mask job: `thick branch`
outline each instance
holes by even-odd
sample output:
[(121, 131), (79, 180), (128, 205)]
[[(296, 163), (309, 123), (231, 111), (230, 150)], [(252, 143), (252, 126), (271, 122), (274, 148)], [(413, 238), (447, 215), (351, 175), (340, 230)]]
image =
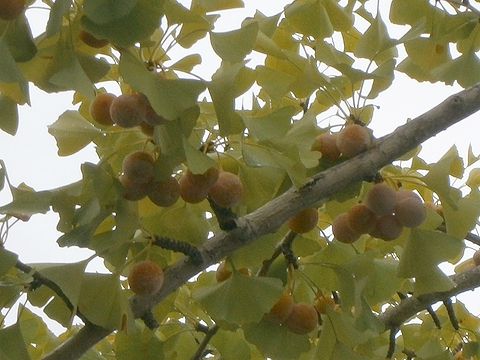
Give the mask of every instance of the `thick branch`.
[(480, 286), (480, 267), (477, 266), (450, 277), (456, 285), (453, 289), (445, 292), (438, 292), (426, 294), (417, 297), (413, 296), (406, 299), (402, 300), (400, 304), (394, 307), (389, 308), (383, 313), (379, 315), (379, 319), (385, 324), (386, 330), (398, 328), (402, 324), (417, 314), (417, 313), (426, 309), (431, 305), (440, 301), (447, 301), (452, 297), (464, 292), (475, 289)]
[[(219, 233), (199, 247), (204, 262), (196, 265), (186, 257), (166, 268), (164, 286), (154, 295), (142, 298), (135, 296), (131, 299), (132, 308), (136, 317), (141, 317), (155, 305), (199, 272), (234, 251), (252, 242), (260, 236), (277, 231), (286, 220), (301, 210), (321, 201), (325, 201), (331, 196), (350, 185), (376, 173), (380, 169), (419, 145), (426, 140), (479, 110), (480, 110), (480, 85), (476, 85), (448, 98), (442, 103), (419, 117), (396, 129), (393, 133), (379, 140), (371, 149), (352, 159), (315, 175), (307, 185), (298, 191), (291, 189), (253, 212), (237, 220), (237, 228), (229, 232)], [(45, 358), (45, 360), (61, 359), (55, 353), (66, 349), (75, 350), (76, 335), (63, 344), (60, 349)], [(100, 331), (93, 329), (86, 345), (91, 346), (108, 334), (108, 330)]]

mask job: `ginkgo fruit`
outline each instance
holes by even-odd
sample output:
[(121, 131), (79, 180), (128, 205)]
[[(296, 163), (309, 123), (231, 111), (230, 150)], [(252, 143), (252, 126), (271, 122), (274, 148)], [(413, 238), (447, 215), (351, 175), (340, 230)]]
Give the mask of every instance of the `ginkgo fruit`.
[(349, 244), (356, 241), (361, 237), (361, 233), (354, 231), (348, 224), (348, 213), (342, 213), (335, 217), (332, 223), (332, 232), (335, 238), (340, 242)]
[(94, 36), (90, 33), (84, 30), (81, 30), (79, 36), (80, 39), (87, 45), (94, 48), (101, 48), (109, 44), (109, 40), (107, 39), (99, 39)]
[(147, 184), (139, 184), (133, 181), (129, 178), (123, 174), (118, 177), (121, 183), (124, 190), (124, 195), (123, 193), (124, 198), (131, 201), (135, 201), (140, 200), (146, 197), (148, 188), (147, 189)]
[(340, 157), (341, 153), (337, 145), (337, 133), (330, 133), (326, 132), (321, 134), (317, 136), (313, 145), (312, 149), (320, 152), (323, 157), (331, 161), (335, 161)]
[(110, 115), (110, 108), (113, 100), (117, 98), (116, 94), (106, 93), (98, 93), (95, 97), (90, 104), (89, 108), (89, 112), (92, 118), (97, 122), (104, 125), (113, 125), (114, 123)]
[(151, 181), (148, 185), (147, 195), (150, 200), (155, 204), (162, 207), (167, 207), (171, 206), (176, 203), (180, 196), (180, 189), (178, 181), (173, 177), (169, 176), (166, 180), (162, 181), (155, 180)]
[(208, 195), (209, 188), (192, 184), (185, 173), (179, 180), (179, 185), (180, 195), (183, 200), (188, 203), (192, 203), (193, 204), (198, 203), (206, 199)]
[(8, 20), (13, 20), (17, 18), (24, 11), (25, 5), (25, 1), (23, 0), (0, 0), (0, 19), (10, 21)]
[(145, 260), (137, 263), (133, 265), (128, 276), (128, 281), (130, 288), (135, 294), (142, 295), (149, 295), (155, 293), (160, 290), (163, 285), (164, 279), (164, 273), (161, 267), (154, 262), (149, 260)]
[(385, 214), (387, 215), (378, 216), (376, 222), (376, 226), (369, 234), (374, 237), (387, 241), (395, 240), (401, 235), (403, 228), (402, 224), (398, 221), (394, 214)]
[(318, 210), (315, 208), (308, 208), (299, 212), (287, 221), (287, 225), (292, 232), (299, 233), (304, 233), (308, 232), (312, 230), (316, 227), (318, 220)]
[(346, 126), (339, 132), (336, 140), (336, 144), (340, 152), (347, 158), (351, 158), (361, 153), (370, 147), (371, 143), (371, 135), (368, 129), (363, 126), (356, 124), (352, 124)]
[(114, 99), (110, 107), (110, 115), (113, 121), (118, 125), (124, 128), (129, 128), (133, 127), (138, 126), (145, 120), (146, 110), (145, 102), (144, 101), (139, 94), (130, 93), (132, 94), (123, 94)]
[(368, 233), (375, 227), (376, 219), (376, 215), (364, 204), (356, 204), (349, 209), (347, 213), (347, 224), (350, 228), (356, 232), (361, 234)]
[(423, 204), (423, 203), (419, 198), (411, 197), (407, 197), (397, 203), (395, 209), (395, 216), (399, 223), (406, 227), (412, 228), (421, 225), (426, 218), (426, 209)]
[(243, 195), (243, 185), (241, 181), (238, 176), (232, 173), (226, 172), (220, 172), (217, 179), (213, 185), (209, 189), (208, 194), (213, 202), (214, 202), (219, 206), (225, 208), (229, 208), (237, 204), (241, 199)]
[(273, 323), (280, 324), (284, 322), (290, 315), (293, 309), (294, 303), (293, 298), (288, 292), (284, 292), (282, 295), (270, 310), (269, 312), (265, 314), (264, 318), (269, 321)]
[[(221, 282), (227, 280), (232, 274), (232, 270), (227, 269), (227, 264), (225, 260), (222, 260), (216, 270), (215, 274), (217, 282)], [(249, 270), (246, 268), (239, 268), (238, 272), (245, 275), (249, 275)]]
[(388, 185), (384, 183), (376, 183), (371, 187), (366, 195), (364, 203), (367, 208), (377, 215), (384, 215), (388, 214), (393, 213), (396, 205), (396, 192), (393, 188)]
[(317, 311), (313, 305), (304, 302), (300, 302), (293, 305), (292, 310), (290, 314), (283, 324), (291, 331), (297, 334), (308, 334), (316, 328), (318, 324), (318, 316)]
[(195, 174), (187, 168), (186, 176), (189, 182), (195, 186), (203, 187), (205, 188), (209, 188), (218, 180), (220, 172), (217, 166), (211, 166), (207, 171), (202, 174)]
[(480, 250), (476, 250), (474, 254), (472, 260), (473, 258), (473, 261), (475, 265), (475, 266), (479, 266), (480, 264)]
[(131, 153), (127, 155), (124, 159), (122, 163), (122, 168), (123, 174), (127, 177), (133, 182), (139, 184), (147, 184), (152, 180), (153, 176), (153, 169), (154, 160), (152, 156), (147, 152), (138, 150)]

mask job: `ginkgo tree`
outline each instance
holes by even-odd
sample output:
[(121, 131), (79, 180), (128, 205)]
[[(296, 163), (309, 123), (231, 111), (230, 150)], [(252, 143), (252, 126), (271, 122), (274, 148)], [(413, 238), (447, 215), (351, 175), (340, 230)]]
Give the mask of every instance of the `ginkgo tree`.
[[(466, 1), (392, 0), (384, 13), (378, 1), (292, 0), (280, 13), (269, 17), (257, 11), (229, 31), (217, 31), (214, 24), (225, 12), (244, 6), (242, 0), (120, 0), (46, 1), (0, 0), (0, 129), (14, 137), (19, 123), (18, 106), (28, 106), (31, 85), (49, 93), (73, 90), (75, 110), (65, 110), (47, 129), (57, 142), (59, 156), (68, 156), (94, 143), (99, 162), (81, 164), (81, 179), (58, 188), (37, 191), (25, 184), (10, 183), (7, 163), (0, 162), (0, 190), (11, 193), (12, 201), (1, 205), (0, 288), (0, 359), (385, 359), (480, 359), (480, 321), (455, 296), (480, 286), (479, 260), (463, 258), (465, 247), (478, 248), (480, 238), (476, 234), (480, 210), (478, 158), (470, 147), (467, 154), (459, 154), (454, 145), (433, 164), (422, 160), (421, 143), (480, 109), (480, 62), (476, 54), (480, 47), (480, 5)], [(389, 135), (375, 139), (369, 126), (375, 115), (375, 99), (392, 85), (397, 71), (416, 81), (456, 83), (466, 88), (419, 117), (402, 123)], [(8, 249), (9, 228), (49, 210), (58, 214), (59, 239), (40, 239), (64, 247), (89, 248), (95, 255), (76, 263), (23, 263), (21, 256)], [(50, 11), (44, 32), (33, 38), (27, 14), (33, 5)], [(208, 61), (202, 51), (215, 53), (220, 65), (207, 77), (196, 72), (196, 67)], [(101, 258), (108, 272), (88, 273), (86, 267), (93, 258)], [(4, 318), (23, 295), (14, 324), (6, 324)], [(46, 317), (67, 329), (58, 337), (47, 328)], [(455, 266), (455, 273), (447, 274), (438, 266), (448, 261)], [(397, 38), (388, 33), (392, 24), (404, 30)], [(41, 307), (43, 318), (31, 311)], [(256, 66), (249, 60), (262, 59)]]

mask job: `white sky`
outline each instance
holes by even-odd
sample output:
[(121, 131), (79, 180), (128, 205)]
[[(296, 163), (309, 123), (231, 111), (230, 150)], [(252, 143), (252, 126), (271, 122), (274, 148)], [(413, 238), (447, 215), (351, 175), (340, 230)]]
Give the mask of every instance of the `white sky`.
[[(38, 190), (50, 189), (76, 181), (81, 177), (80, 164), (87, 161), (98, 162), (92, 145), (71, 156), (65, 157), (58, 157), (54, 138), (47, 131), (47, 126), (51, 124), (68, 108), (72, 108), (72, 93), (46, 94), (30, 86), (32, 107), (24, 106), (20, 108), (20, 124), (17, 134), (13, 137), (0, 131), (0, 158), (5, 161), (9, 177), (13, 185), (17, 187), (21, 181)], [(401, 74), (396, 74), (394, 85), (376, 99), (374, 103), (380, 107), (374, 114), (374, 119), (370, 126), (377, 137), (388, 133), (400, 125), (404, 124), (407, 118), (414, 118), (433, 107), (450, 95), (462, 89), (457, 86), (451, 87), (440, 84), (418, 83)], [(57, 246), (56, 241), (60, 234), (54, 230), (59, 217), (51, 211), (46, 215), (35, 215), (26, 223), (19, 223), (10, 230), (6, 248), (18, 254), (22, 262), (69, 262), (84, 259), (91, 255), (90, 251), (76, 248), (62, 249)], [(458, 146), (460, 155), (466, 158), (468, 146), (472, 142), (475, 155), (480, 152), (480, 142), (478, 138), (480, 127), (480, 112), (450, 128), (424, 144), (424, 149), (420, 155), (428, 162), (433, 162), (440, 158), (454, 143)], [(246, 8), (242, 10), (231, 10), (228, 17), (222, 18), (217, 22), (215, 31), (225, 31), (238, 28), (242, 19), (246, 16), (253, 16), (255, 7), (266, 15), (273, 15), (280, 12), (287, 0), (244, 0)], [(40, 24), (45, 24), (46, 11), (31, 9), (28, 14), (32, 20)], [(0, 205), (7, 203), (10, 199), (8, 191), (4, 189), (0, 194)], [(99, 262), (93, 262), (89, 269), (98, 270)], [(474, 308), (470, 305), (470, 309), (478, 314), (480, 307)], [(393, 32), (392, 37), (399, 36)], [(211, 65), (213, 71), (217, 68)]]

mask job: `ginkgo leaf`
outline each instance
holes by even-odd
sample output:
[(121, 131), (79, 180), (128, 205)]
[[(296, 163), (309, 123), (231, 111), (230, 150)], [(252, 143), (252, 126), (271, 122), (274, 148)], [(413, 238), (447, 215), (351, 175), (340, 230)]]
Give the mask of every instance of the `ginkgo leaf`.
[(218, 33), (210, 32), (210, 38), (212, 47), (215, 52), (222, 60), (232, 62), (234, 63), (243, 61), (246, 55), (250, 53), (257, 37), (258, 29), (258, 23), (253, 22), (237, 30), (224, 33)]
[(293, 333), (285, 327), (277, 324), (274, 324), (266, 320), (263, 320), (258, 323), (247, 324), (241, 328), (244, 330), (246, 340), (257, 347), (264, 357), (281, 360), (285, 360), (298, 359), (302, 353), (307, 352), (310, 348), (310, 343), (307, 335), (301, 335)]
[(445, 292), (450, 290), (455, 287), (455, 283), (436, 266), (431, 268), (429, 272), (415, 277), (414, 290), (415, 296), (419, 296), (423, 294), (435, 292)]
[(276, 278), (258, 277), (251, 277), (234, 271), (231, 277), (221, 283), (196, 289), (193, 293), (193, 297), (200, 302), (210, 316), (217, 320), (221, 320), (234, 324), (243, 324), (260, 321), (264, 314), (268, 312), (284, 291), (282, 281)]
[(9, 46), (11, 54), (16, 62), (26, 62), (30, 60), (35, 56), (37, 52), (37, 48), (34, 41), (29, 24), (24, 16), (20, 16), (14, 21), (10, 23), (4, 35)]
[(463, 171), (464, 171), (462, 159), (459, 157), (458, 152), (455, 146), (452, 146), (443, 157), (430, 167), (429, 172), (424, 176), (423, 181), (427, 184), (429, 188), (436, 192), (441, 198), (443, 202), (447, 202), (451, 207), (456, 208), (456, 200), (458, 200), (457, 196), (452, 188), (451, 189), (449, 176), (451, 175), (460, 178), (463, 176)]
[(68, 11), (72, 5), (72, 2), (69, 0), (58, 0), (53, 3), (50, 11), (48, 20), (46, 28), (46, 37), (50, 37), (60, 32), (62, 24), (63, 17)]
[(79, 310), (94, 324), (110, 329), (120, 329), (123, 327), (131, 327), (134, 318), (132, 312), (131, 307), (125, 295), (120, 289), (120, 284), (118, 276), (110, 274), (85, 273), (78, 302)]
[(183, 139), (183, 146), (185, 153), (186, 157), (187, 165), (190, 171), (195, 174), (202, 174), (206, 172), (209, 168), (215, 165), (215, 161), (205, 154), (192, 146), (184, 136)]
[(8, 360), (31, 360), (31, 358), (26, 347), (21, 330), (19, 322), (12, 325), (1, 329), (0, 330), (0, 343), (3, 345), (0, 349), (0, 358)]
[(42, 213), (46, 213), (50, 208), (52, 193), (49, 191), (34, 191), (33, 189), (18, 187), (18, 188), (11, 186), (13, 198), (12, 202), (0, 207), (0, 214), (8, 214), (26, 220), (33, 214)]
[(247, 127), (253, 136), (257, 138), (260, 141), (266, 141), (270, 139), (283, 138), (287, 133), (291, 126), (291, 120), (296, 111), (296, 110), (292, 105), (275, 110), (269, 114), (261, 116), (247, 116), (243, 119)]
[(400, 258), (397, 275), (404, 278), (408, 278), (428, 275), (436, 268), (439, 263), (456, 257), (462, 250), (464, 246), (462, 241), (439, 231), (433, 231), (416, 228), (412, 228), (405, 242), (403, 251)]
[(97, 128), (80, 115), (77, 111), (67, 110), (59, 117), (57, 121), (48, 127), (48, 132), (55, 137), (57, 144), (59, 156), (65, 156), (70, 155), (80, 150), (86, 146), (98, 136), (102, 134), (101, 130)]
[[(84, 29), (99, 39), (108, 39), (113, 44), (119, 46), (129, 46), (137, 42), (144, 40), (155, 31), (158, 26), (159, 20), (163, 12), (163, 5), (166, 0), (142, 0), (128, 1), (124, 0), (118, 5), (116, 1), (110, 0), (102, 0), (102, 2), (91, 0), (88, 7), (90, 11), (81, 18), (81, 24)], [(116, 10), (110, 11), (111, 7)], [(129, 27), (124, 25), (129, 23)]]
[(330, 36), (333, 32), (333, 27), (326, 9), (321, 1), (313, 0), (308, 0), (306, 1), (294, 2), (287, 7), (285, 13), (285, 17), (296, 30), (306, 35), (310, 35), (316, 38), (324, 38)]
[[(234, 105), (236, 97), (240, 95), (237, 90), (238, 83), (240, 80), (240, 75), (245, 75), (245, 65), (243, 62), (232, 64), (222, 62), (221, 66), (212, 76), (212, 80), (208, 85), (208, 89), (212, 98), (219, 125), (221, 136), (238, 133), (244, 128), (243, 122), (241, 117), (235, 110)], [(252, 84), (254, 79), (251, 79)]]
[(199, 81), (188, 79), (167, 79), (161, 78), (150, 72), (134, 55), (125, 50), (122, 54), (119, 65), (119, 73), (131, 87), (137, 91), (142, 93), (147, 97), (155, 111), (161, 116), (169, 120), (173, 120), (179, 117), (185, 111), (197, 105), (197, 99), (199, 94), (205, 89), (205, 85)]
[(4, 275), (16, 264), (18, 257), (18, 255), (7, 250), (2, 247), (0, 247), (0, 277)]
[(19, 120), (17, 104), (13, 99), (0, 93), (0, 129), (11, 135), (15, 135), (17, 131), (18, 127), (18, 120)]

